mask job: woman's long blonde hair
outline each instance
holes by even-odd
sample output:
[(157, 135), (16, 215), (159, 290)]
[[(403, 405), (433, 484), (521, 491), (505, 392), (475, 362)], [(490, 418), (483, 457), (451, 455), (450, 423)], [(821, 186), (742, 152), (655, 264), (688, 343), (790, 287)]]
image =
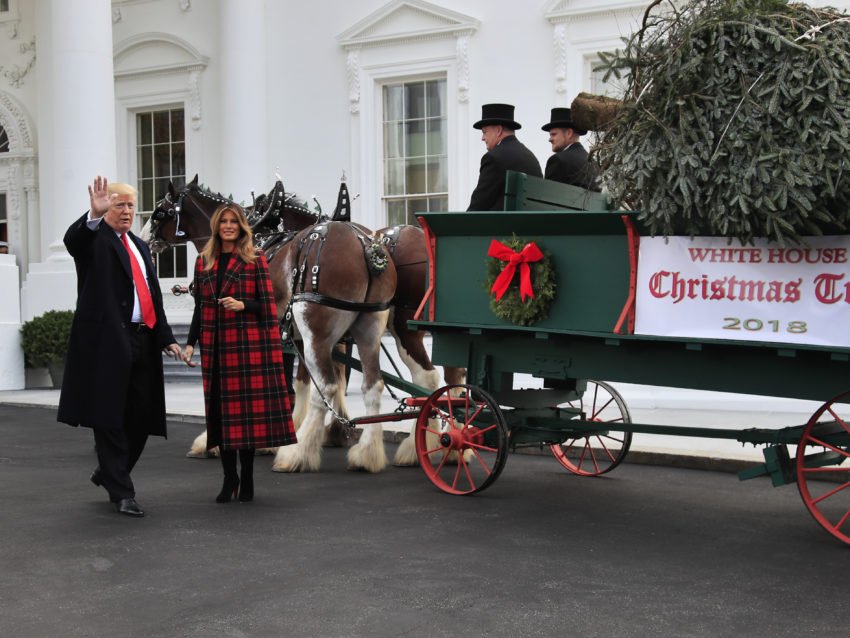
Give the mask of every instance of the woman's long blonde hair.
[(235, 212), (240, 228), (240, 235), (236, 242), (235, 250), (238, 257), (245, 263), (253, 263), (257, 256), (256, 250), (253, 243), (253, 234), (242, 207), (234, 203), (228, 203), (220, 206), (215, 210), (210, 222), (211, 236), (201, 252), (201, 256), (204, 263), (204, 270), (211, 270), (218, 255), (221, 251), (221, 242), (218, 230), (221, 217), (227, 211)]

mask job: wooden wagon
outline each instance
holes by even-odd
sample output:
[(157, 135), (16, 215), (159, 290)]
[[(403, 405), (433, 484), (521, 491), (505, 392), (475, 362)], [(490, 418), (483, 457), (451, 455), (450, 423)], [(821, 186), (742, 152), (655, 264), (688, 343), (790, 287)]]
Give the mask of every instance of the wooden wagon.
[[(547, 445), (566, 469), (582, 476), (596, 476), (613, 470), (627, 454), (634, 433), (724, 438), (764, 446), (765, 463), (742, 474), (741, 478), (769, 475), (776, 486), (796, 482), (805, 506), (821, 526), (843, 542), (850, 543), (850, 427), (841, 414), (850, 398), (850, 348), (774, 341), (641, 335), (634, 333), (638, 249), (645, 233), (632, 212), (612, 211), (602, 195), (520, 174), (508, 173), (505, 212), (428, 212), (418, 216), (430, 245), (429, 291), (412, 326), (433, 334), (432, 357), (437, 364), (467, 367), (467, 385), (442, 388), (430, 396), (407, 399), (407, 407), (415, 412), (417, 455), (427, 476), (438, 488), (453, 494), (474, 494), (493, 484), (502, 469), (510, 448)], [(611, 384), (618, 382), (815, 400), (822, 404), (807, 422), (778, 429), (724, 429), (633, 423), (624, 400)], [(487, 273), (487, 252), (491, 241), (514, 236), (533, 239), (547, 254), (557, 277), (557, 292), (546, 318), (528, 326), (517, 325), (493, 313)], [(543, 388), (522, 389), (514, 387), (517, 373), (542, 379)], [(411, 418), (409, 413), (367, 418), (359, 422)]]

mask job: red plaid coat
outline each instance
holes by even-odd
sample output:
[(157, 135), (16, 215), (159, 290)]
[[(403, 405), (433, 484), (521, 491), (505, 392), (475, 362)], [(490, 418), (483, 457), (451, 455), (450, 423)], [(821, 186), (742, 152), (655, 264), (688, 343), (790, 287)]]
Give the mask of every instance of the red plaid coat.
[(200, 304), (200, 346), (206, 413), (209, 418), (213, 366), (217, 367), (219, 374), (221, 426), (221, 444), (224, 449), (259, 448), (292, 444), (296, 442), (287, 387), (283, 369), (283, 356), (271, 281), (265, 256), (260, 252), (254, 264), (247, 264), (233, 254), (224, 277), (219, 297), (233, 297), (238, 300), (257, 300), (260, 306), (259, 313), (230, 311), (219, 305), (216, 298), (218, 259), (210, 271), (203, 271), (203, 261), (199, 256), (195, 269), (195, 292)]

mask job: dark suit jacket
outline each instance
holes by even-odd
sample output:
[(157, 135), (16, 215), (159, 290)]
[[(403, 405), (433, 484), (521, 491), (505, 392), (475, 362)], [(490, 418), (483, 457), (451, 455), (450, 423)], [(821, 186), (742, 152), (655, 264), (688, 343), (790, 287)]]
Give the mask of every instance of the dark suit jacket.
[[(78, 296), (72, 327), (59, 405), (58, 420), (65, 423), (103, 429), (122, 428), (131, 364), (131, 333), (126, 326), (130, 322), (134, 301), (134, 288), (128, 253), (112, 228), (102, 221), (95, 231), (88, 229), (85, 214), (70, 226), (63, 240), (76, 265)], [(147, 245), (132, 234), (127, 233), (142, 255), (157, 318), (150, 355), (155, 377), (152, 381), (153, 392), (146, 407), (146, 428), (149, 434), (166, 436), (165, 407), (161, 348), (176, 342), (165, 316), (159, 284)]]
[(574, 143), (567, 148), (552, 155), (547, 162), (544, 178), (596, 191), (600, 190), (598, 182), (598, 173), (595, 166), (588, 161), (588, 153), (580, 143)]
[(482, 157), (478, 183), (472, 194), (468, 211), (503, 210), (506, 171), (511, 170), (521, 172), (538, 177), (542, 177), (542, 172), (538, 161), (534, 154), (523, 145), (514, 135), (506, 138)]

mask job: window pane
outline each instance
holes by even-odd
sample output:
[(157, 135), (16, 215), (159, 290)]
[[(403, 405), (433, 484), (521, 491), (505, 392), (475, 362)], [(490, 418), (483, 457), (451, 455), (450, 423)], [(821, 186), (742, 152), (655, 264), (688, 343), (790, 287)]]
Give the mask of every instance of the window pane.
[(403, 119), (403, 85), (384, 86), (384, 121), (397, 121)]
[(183, 109), (175, 109), (170, 112), (170, 120), (172, 141), (177, 142), (183, 142), (185, 137), (184, 124), (184, 113)]
[(158, 278), (174, 278), (174, 248), (170, 248), (160, 253), (158, 260)]
[(388, 123), (384, 125), (384, 158), (396, 158), (403, 157), (404, 146), (403, 143), (403, 123)]
[(155, 180), (154, 185), (154, 195), (155, 199), (154, 202), (159, 200), (163, 198), (168, 191), (168, 184), (170, 180), (167, 178), (160, 178)]
[(427, 137), (426, 154), (431, 155), (440, 155), (446, 153), (447, 145), (447, 132), (444, 119), (430, 119), (426, 121), (427, 131)]
[(405, 115), (406, 119), (425, 118), (425, 82), (405, 84)]
[(406, 204), (405, 200), (391, 200), (387, 202), (387, 218), (389, 226), (393, 226), (407, 223), (406, 220)]
[(407, 139), (406, 152), (406, 157), (412, 157), (423, 156), (426, 154), (425, 131), (425, 121), (413, 121), (406, 124)]
[(140, 146), (138, 150), (138, 169), (141, 175), (149, 176), (153, 175), (153, 148), (150, 146)]
[(446, 79), (435, 79), (425, 81), (401, 82), (383, 87), (384, 177), (384, 195), (393, 199), (386, 199), (387, 224), (416, 223), (414, 213), (427, 211), (432, 202), (438, 208), (445, 209), (447, 205), (447, 187), (448, 147), (446, 109)]
[(9, 10), (9, 0), (0, 0), (0, 12), (8, 12)]
[(176, 271), (175, 277), (187, 277), (187, 248), (185, 245), (181, 245), (174, 248), (176, 264), (175, 273)]
[(436, 158), (429, 158), (427, 168), (428, 184), (427, 191), (422, 191), (431, 193), (444, 192), (448, 192), (447, 179), (447, 158), (444, 156)]
[(152, 115), (148, 113), (137, 114), (137, 136), (139, 145), (148, 145), (152, 143)]
[(6, 194), (3, 192), (0, 196), (0, 241), (8, 242), (8, 232), (7, 211)]
[(442, 196), (440, 197), (435, 197), (429, 198), (429, 212), (446, 212), (448, 209), (448, 200), (447, 196)]
[(408, 200), (408, 210), (411, 215), (410, 219), (415, 219), (415, 214), (423, 212), (428, 212), (428, 199), (417, 198)]
[(385, 195), (394, 195), (405, 194), (404, 181), (404, 160), (385, 160)]
[(427, 192), (426, 187), (426, 160), (423, 158), (415, 158), (406, 160), (406, 187), (405, 192), (410, 194), (414, 193), (418, 194)]
[(154, 169), (153, 176), (158, 177), (167, 176), (171, 176), (171, 159), (169, 146), (164, 144), (154, 146)]
[(171, 176), (181, 176), (185, 175), (186, 168), (185, 165), (185, 143), (176, 143), (172, 145), (172, 163)]
[(153, 112), (153, 143), (164, 143), (170, 141), (170, 131), (169, 112), (167, 111)]
[(426, 90), (427, 97), (426, 112), (426, 117), (435, 117), (445, 115), (446, 93), (446, 83), (443, 81), (432, 81), (427, 83)]
[(155, 198), (152, 179), (139, 179), (139, 195), (138, 210), (143, 211), (152, 211), (157, 199)]

